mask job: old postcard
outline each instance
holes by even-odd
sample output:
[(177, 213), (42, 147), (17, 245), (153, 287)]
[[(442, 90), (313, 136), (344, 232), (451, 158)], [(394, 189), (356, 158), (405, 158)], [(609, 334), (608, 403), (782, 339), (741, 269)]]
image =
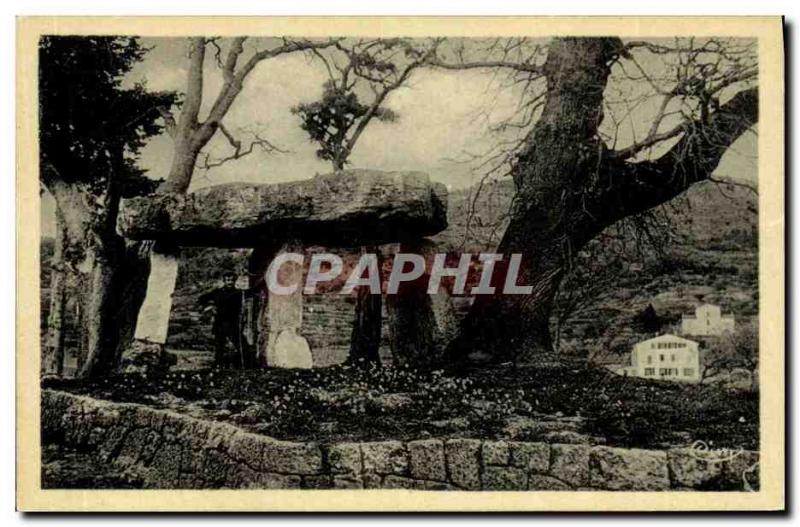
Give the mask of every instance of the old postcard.
[(776, 510), (784, 508), (784, 319), (783, 26), (780, 18), (54, 18), (18, 20), (18, 323), (17, 328), (18, 508), (28, 511), (465, 511)]

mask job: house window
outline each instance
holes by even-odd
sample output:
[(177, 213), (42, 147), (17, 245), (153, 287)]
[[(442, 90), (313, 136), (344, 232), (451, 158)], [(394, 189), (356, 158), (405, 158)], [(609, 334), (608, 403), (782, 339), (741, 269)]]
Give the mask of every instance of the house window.
[(675, 354), (673, 354), (675, 353), (671, 354), (671, 362), (675, 362)]
[(655, 368), (645, 368), (644, 373), (645, 376), (654, 376), (655, 374)]
[(662, 363), (665, 359), (665, 358), (664, 354), (660, 354), (660, 360)]
[(692, 368), (684, 368), (683, 372), (685, 377), (690, 377), (694, 376), (694, 369)]
[(653, 359), (652, 355), (648, 355), (650, 356), (647, 356), (647, 363), (652, 365)]

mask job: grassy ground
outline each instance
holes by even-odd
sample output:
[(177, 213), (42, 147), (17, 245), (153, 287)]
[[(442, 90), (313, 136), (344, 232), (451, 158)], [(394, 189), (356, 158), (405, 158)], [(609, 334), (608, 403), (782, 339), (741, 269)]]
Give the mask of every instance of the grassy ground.
[(62, 380), (48, 383), (48, 387), (63, 389), (105, 399), (146, 404), (157, 408), (167, 408), (201, 418), (230, 422), (252, 431), (284, 439), (327, 441), (399, 439), (445, 437), (509, 438), (519, 440), (605, 444), (633, 447), (656, 448), (702, 440), (716, 447), (758, 448), (758, 393), (726, 390), (711, 385), (692, 385), (622, 378), (605, 370), (561, 367), (541, 369), (493, 369), (452, 377), (439, 372), (424, 372), (394, 367), (366, 368), (341, 366), (302, 371), (280, 370), (256, 370), (248, 371), (209, 369), (173, 372), (145, 377), (134, 375), (87, 382)]

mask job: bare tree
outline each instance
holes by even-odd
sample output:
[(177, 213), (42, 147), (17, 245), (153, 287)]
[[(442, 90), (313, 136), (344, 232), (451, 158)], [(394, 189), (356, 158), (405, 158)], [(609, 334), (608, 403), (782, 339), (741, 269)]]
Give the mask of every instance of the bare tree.
[[(170, 172), (158, 192), (186, 192), (191, 182), (200, 153), (219, 129), (234, 151), (226, 160), (235, 160), (253, 151), (257, 147), (275, 149), (271, 143), (257, 135), (249, 147), (243, 149), (242, 145), (224, 125), (223, 120), (241, 92), (248, 76), (260, 62), (290, 53), (314, 51), (335, 45), (336, 40), (331, 39), (320, 41), (281, 39), (279, 45), (256, 50), (244, 60), (247, 37), (238, 37), (231, 39), (224, 57), (219, 38), (194, 37), (189, 40), (187, 83), (184, 98), (176, 120), (168, 108), (161, 108), (168, 132), (174, 143), (174, 147)], [(208, 114), (204, 120), (200, 120), (203, 92), (205, 59), (208, 48), (214, 48), (217, 65), (221, 71), (223, 83), (212, 104)]]
[[(272, 45), (258, 46), (246, 53), (245, 45), (249, 40), (245, 37), (236, 37), (227, 41), (218, 38), (194, 37), (188, 41), (188, 64), (186, 88), (182, 102), (176, 116), (168, 107), (159, 107), (166, 129), (174, 144), (170, 170), (165, 180), (157, 189), (158, 193), (186, 193), (198, 166), (207, 170), (241, 158), (259, 149), (271, 152), (278, 149), (257, 132), (247, 148), (224, 124), (224, 119), (242, 91), (248, 77), (261, 62), (283, 55), (299, 52), (310, 52), (335, 45), (337, 38), (314, 41), (302, 39), (268, 39)], [(135, 308), (139, 312), (136, 334), (147, 335), (163, 333), (169, 322), (160, 315), (141, 313), (143, 307), (170, 304), (175, 285), (175, 275), (168, 272), (164, 276), (172, 276), (171, 283), (162, 283), (156, 288), (148, 289), (146, 298)], [(206, 55), (211, 51), (223, 81), (204, 119), (200, 113), (203, 106), (203, 90), (206, 73)], [(232, 154), (216, 159), (201, 154), (218, 130), (232, 147)], [(150, 258), (150, 272), (160, 272), (159, 266), (168, 265), (168, 260), (161, 258)], [(157, 253), (174, 254), (175, 249), (164, 245), (153, 248)], [(151, 348), (148, 344), (155, 344), (160, 356), (164, 346), (162, 342), (150, 343), (145, 342), (145, 349)]]
[(534, 109), (530, 119), (519, 124), (520, 146), (503, 159), (517, 189), (509, 223), (497, 251), (507, 255), (521, 252), (524, 262), (519, 281), (534, 286), (531, 295), (477, 297), (457, 339), (450, 346), (450, 357), (457, 361), (478, 357), (536, 363), (552, 352), (552, 336), (548, 328), (556, 292), (575, 255), (607, 227), (648, 212), (680, 195), (694, 184), (710, 178), (723, 156), (735, 141), (758, 123), (758, 106), (756, 42), (749, 40), (679, 38), (669, 42), (623, 41), (617, 38), (557, 38), (547, 44), (545, 58), (540, 61), (541, 47), (537, 42), (528, 59), (506, 60), (507, 46), (501, 46), (502, 60), (470, 61), (458, 56), (436, 57), (431, 66), (454, 68), (504, 68), (528, 80), (523, 94)]

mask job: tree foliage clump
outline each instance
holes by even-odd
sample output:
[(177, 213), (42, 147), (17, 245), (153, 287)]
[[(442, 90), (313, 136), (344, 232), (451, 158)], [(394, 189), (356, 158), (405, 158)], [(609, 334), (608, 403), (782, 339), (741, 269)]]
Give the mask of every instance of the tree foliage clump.
[(315, 49), (315, 54), (325, 67), (329, 78), (324, 82), (321, 98), (309, 103), (302, 103), (293, 108), (291, 112), (301, 117), (301, 128), (307, 132), (311, 141), (318, 144), (317, 157), (332, 163), (334, 170), (342, 170), (347, 163), (360, 136), (372, 120), (395, 122), (399, 116), (386, 105), (386, 99), (390, 93), (406, 85), (411, 74), (417, 69), (429, 63), (435, 55), (440, 40), (422, 41), (394, 38), (395, 39), (341, 40), (324, 53)]
[(124, 196), (146, 193), (155, 188), (152, 181), (142, 177), (144, 173), (136, 164), (138, 154), (148, 138), (160, 132), (158, 106), (173, 106), (177, 99), (176, 94), (169, 92), (148, 92), (144, 83), (128, 88), (123, 87), (123, 78), (148, 51), (136, 38), (57, 36), (45, 36), (40, 40), (39, 71), (40, 154), (43, 181), (56, 178), (66, 183), (98, 184), (110, 177), (115, 179)]
[[(348, 92), (331, 80), (325, 82), (321, 99), (310, 103), (303, 103), (293, 108), (292, 113), (299, 115), (302, 121), (301, 128), (307, 132), (311, 141), (317, 143), (319, 147), (316, 151), (317, 156), (322, 160), (334, 162), (342, 158), (346, 164), (345, 152), (347, 136), (353, 126), (370, 112), (370, 106), (362, 103), (356, 93)], [(394, 122), (397, 118), (397, 114), (388, 108), (377, 108), (372, 116), (379, 121)]]

